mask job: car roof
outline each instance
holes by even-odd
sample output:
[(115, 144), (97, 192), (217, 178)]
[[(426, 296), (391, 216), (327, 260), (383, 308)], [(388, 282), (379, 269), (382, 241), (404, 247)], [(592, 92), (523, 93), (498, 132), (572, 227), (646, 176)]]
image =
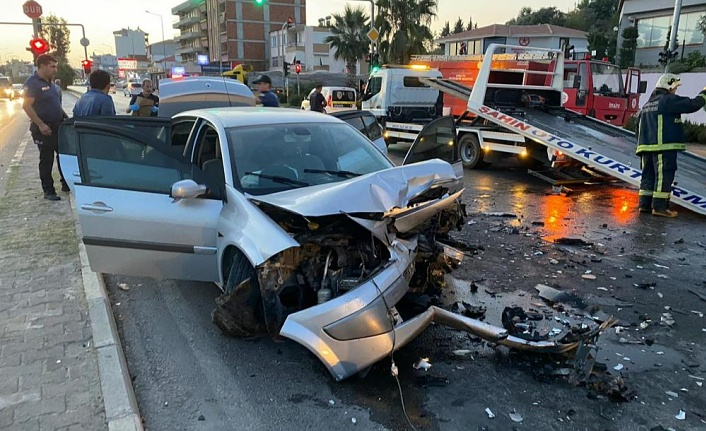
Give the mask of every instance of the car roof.
[(310, 123), (330, 123), (335, 124), (344, 122), (332, 116), (312, 111), (294, 109), (278, 108), (252, 107), (224, 107), (222, 108), (208, 108), (182, 112), (175, 116), (175, 118), (186, 116), (197, 116), (225, 128), (258, 125), (286, 124), (299, 123), (305, 124)]

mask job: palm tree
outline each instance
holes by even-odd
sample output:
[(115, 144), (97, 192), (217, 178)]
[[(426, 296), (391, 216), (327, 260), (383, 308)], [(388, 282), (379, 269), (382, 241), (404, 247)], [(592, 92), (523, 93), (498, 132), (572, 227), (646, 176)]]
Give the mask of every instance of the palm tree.
[(413, 54), (421, 54), (426, 52), (425, 44), (435, 38), (429, 27), (436, 14), (438, 6), (437, 0), (377, 0), (378, 9), (379, 13), (376, 18), (376, 27), (380, 30), (381, 38), (379, 49), (385, 62), (398, 62), (402, 64), (407, 64)]
[(346, 5), (343, 15), (333, 14), (332, 17), (334, 21), (331, 31), (332, 35), (326, 37), (325, 42), (335, 49), (334, 58), (337, 60), (342, 59), (345, 61), (347, 70), (347, 85), (355, 88), (357, 83), (356, 76), (356, 66), (358, 59), (363, 58), (368, 51), (369, 44), (366, 35), (369, 25), (369, 19), (365, 12), (361, 7), (355, 8)]

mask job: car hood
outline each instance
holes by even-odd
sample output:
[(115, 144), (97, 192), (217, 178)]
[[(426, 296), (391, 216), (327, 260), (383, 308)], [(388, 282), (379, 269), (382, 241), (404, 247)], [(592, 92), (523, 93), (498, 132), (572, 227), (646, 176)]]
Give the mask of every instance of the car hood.
[(452, 166), (444, 161), (436, 159), (403, 166), (396, 167), (368, 174), (345, 181), (289, 190), (272, 194), (249, 197), (252, 201), (266, 203), (303, 216), (317, 217), (345, 213), (385, 213), (397, 208), (405, 208), (410, 200), (437, 185), (443, 185), (454, 192), (461, 187), (461, 179), (457, 177)]

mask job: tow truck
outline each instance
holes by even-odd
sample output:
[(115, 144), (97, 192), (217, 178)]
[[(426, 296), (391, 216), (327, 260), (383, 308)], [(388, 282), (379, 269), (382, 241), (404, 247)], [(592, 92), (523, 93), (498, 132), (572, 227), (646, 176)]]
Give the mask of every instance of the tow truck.
[[(455, 123), (463, 158), (478, 162), (493, 152), (517, 154), (545, 162), (551, 167), (561, 169), (566, 166), (580, 166), (582, 171), (595, 178), (602, 176), (620, 180), (638, 187), (641, 179), (640, 158), (635, 154), (636, 138), (635, 133), (565, 108), (562, 104), (564, 89), (564, 59), (560, 50), (492, 44), (483, 58), (472, 87), (465, 86), (456, 80), (431, 76), (420, 78), (420, 82), (443, 93), (466, 101), (465, 111), (456, 118)], [(686, 151), (680, 155), (679, 168), (672, 189), (672, 202), (700, 214), (706, 215), (706, 182), (702, 180), (706, 167), (706, 158)], [(404, 130), (395, 131), (396, 124), (388, 122), (385, 126), (387, 135), (415, 134), (417, 125), (399, 124)]]

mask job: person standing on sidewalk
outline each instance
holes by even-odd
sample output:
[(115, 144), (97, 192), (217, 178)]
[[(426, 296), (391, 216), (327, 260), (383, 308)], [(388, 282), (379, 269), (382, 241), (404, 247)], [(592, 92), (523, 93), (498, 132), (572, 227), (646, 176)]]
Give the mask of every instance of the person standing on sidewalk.
[(693, 98), (678, 96), (676, 92), (681, 83), (678, 75), (667, 73), (660, 77), (650, 98), (639, 113), (637, 154), (641, 157), (642, 174), (639, 192), (639, 212), (650, 212), (656, 216), (672, 218), (678, 216), (677, 212), (669, 209), (669, 201), (677, 167), (677, 156), (679, 151), (684, 151), (686, 147), (683, 124), (681, 120), (681, 114), (692, 113), (706, 106), (706, 88)]
[(256, 100), (258, 104), (262, 104), (263, 107), (280, 107), (279, 100), (276, 94), (272, 90), (272, 82), (269, 76), (265, 75), (262, 75), (256, 79), (252, 84), (257, 84), (260, 95), (256, 96)]
[(326, 100), (322, 93), (322, 85), (318, 84), (315, 88), (315, 92), (310, 96), (310, 110), (318, 112), (325, 113), (325, 108), (327, 104)]
[[(153, 93), (153, 82), (149, 79), (142, 80), (141, 88), (141, 92), (137, 95), (132, 96), (127, 109), (125, 113), (132, 113), (133, 116), (147, 116), (156, 117), (158, 113), (159, 99), (160, 98)], [(151, 100), (152, 104), (149, 111), (149, 115), (144, 115), (141, 105), (137, 103), (139, 98)]]
[(83, 94), (76, 104), (73, 109), (73, 118), (92, 116), (105, 116), (116, 115), (116, 112), (113, 99), (109, 94), (111, 77), (107, 71), (101, 70), (95, 70), (90, 74), (89, 79), (91, 90)]
[(56, 193), (52, 176), (53, 162), (55, 155), (61, 178), (61, 191), (70, 191), (61, 173), (58, 155), (58, 131), (60, 123), (68, 117), (61, 105), (59, 94), (56, 90), (52, 79), (57, 71), (57, 61), (48, 54), (37, 56), (36, 63), (37, 71), (24, 82), (24, 96), (23, 109), (31, 120), (30, 129), (33, 141), (38, 147), (40, 153), (39, 174), (45, 200), (57, 201), (61, 199)]

